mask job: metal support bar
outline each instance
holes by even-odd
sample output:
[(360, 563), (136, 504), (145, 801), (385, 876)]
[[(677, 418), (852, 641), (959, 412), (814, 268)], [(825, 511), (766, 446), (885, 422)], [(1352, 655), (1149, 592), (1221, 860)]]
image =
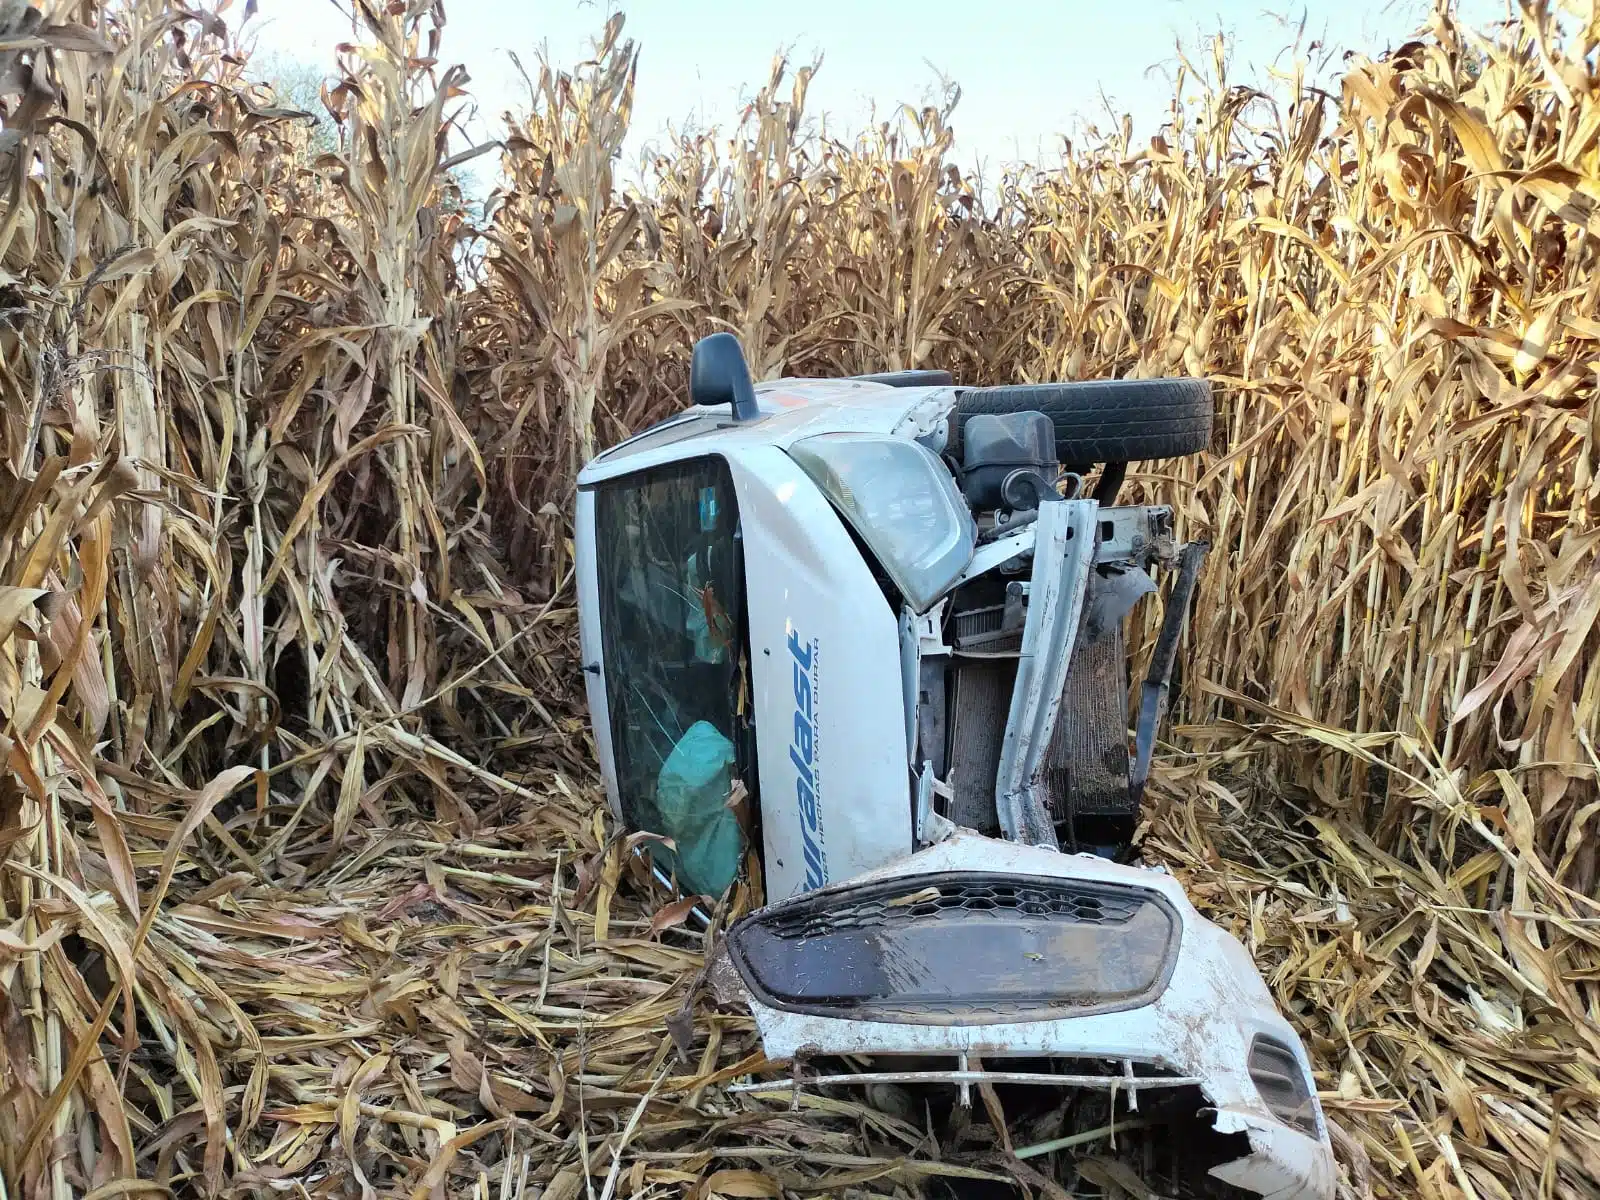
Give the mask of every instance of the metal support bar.
[(996, 780), (997, 814), (1006, 839), (1030, 845), (1059, 848), (1045, 795), (1042, 775), (1078, 630), (1094, 556), (1097, 506), (1093, 500), (1063, 501), (1042, 504), (1038, 515), (1035, 550), (1022, 643)]
[(1092, 497), (1102, 508), (1114, 505), (1117, 495), (1125, 481), (1128, 463), (1124, 462), (1108, 462), (1103, 465)]
[[(936, 1071), (878, 1072), (820, 1076), (796, 1080), (731, 1085), (727, 1090), (734, 1093), (769, 1092), (785, 1090), (803, 1083), (814, 1087), (877, 1084), (955, 1084), (965, 1090), (976, 1084), (1003, 1084), (1108, 1090), (1130, 1090), (1129, 1079), (1121, 1075), (1063, 1075), (1022, 1072), (954, 1070)], [(1201, 1077), (1147, 1077), (1136, 1079), (1137, 1090), (1176, 1088), (1203, 1085)]]
[(1180, 552), (1178, 574), (1168, 601), (1162, 626), (1142, 689), (1141, 706), (1136, 735), (1135, 757), (1130, 771), (1129, 786), (1135, 804), (1140, 800), (1148, 778), (1157, 730), (1167, 708), (1171, 676), (1182, 631), (1185, 623), (1200, 567), (1209, 549), (1209, 543), (1193, 542), (1185, 545)]

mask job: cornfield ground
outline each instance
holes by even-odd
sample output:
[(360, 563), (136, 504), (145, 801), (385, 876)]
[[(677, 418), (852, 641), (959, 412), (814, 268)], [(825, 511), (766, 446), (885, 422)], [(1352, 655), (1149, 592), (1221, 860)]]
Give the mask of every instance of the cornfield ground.
[(319, 153), (301, 116), (251, 84), (217, 14), (154, 0), (0, 0), (0, 714), (0, 1173), (5, 1197), (200, 1195), (533, 1197), (907, 1195), (934, 1174), (977, 1170), (1056, 1193), (1006, 1146), (958, 1168), (917, 1128), (841, 1098), (772, 1101), (719, 1087), (767, 1068), (747, 1020), (694, 995), (704, 936), (652, 892), (601, 813), (575, 671), (567, 496), (583, 455), (681, 404), (692, 339), (719, 327), (741, 336), (757, 377), (940, 365), (966, 382), (1188, 373), (1216, 380), (1221, 417), (1212, 454), (1132, 472), (1213, 547), (1196, 612), (1181, 706), (1146, 815), (1146, 852), (1177, 870), (1203, 908), (1247, 942), (1314, 1055), (1349, 1197), (1576, 1197), (1600, 1193), (1600, 576), (1595, 389), (1600, 349), (1600, 12), (1528, 0), (1511, 26), (1473, 33), (1446, 13), (1386, 57), (1351, 60), (1336, 94), (1291, 81), (1272, 97), (1228, 85), (1218, 58), (1184, 67), (1169, 129), (1146, 142), (1118, 129), (977, 193), (951, 156), (948, 110), (911, 111), (849, 143), (818, 138), (804, 118), (808, 71), (780, 64), (735, 127), (673, 146), (629, 193), (613, 177), (632, 102), (635, 50), (613, 20), (589, 63), (544, 71), (497, 144), (500, 186), (480, 221), (454, 188), (451, 128), (464, 88), (433, 0), (365, 6), (326, 95), (339, 149)]

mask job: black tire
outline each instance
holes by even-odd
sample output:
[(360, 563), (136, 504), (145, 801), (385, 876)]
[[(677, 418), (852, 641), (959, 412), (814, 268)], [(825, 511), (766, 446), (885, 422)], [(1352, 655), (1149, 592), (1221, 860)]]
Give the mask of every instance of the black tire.
[(970, 415), (1036, 411), (1049, 415), (1054, 423), (1058, 461), (1068, 467), (1086, 467), (1094, 464), (1145, 461), (1183, 456), (1210, 448), (1213, 416), (1213, 402), (1210, 381), (1186, 378), (1108, 380), (969, 388), (958, 393), (947, 451), (959, 460), (962, 428)]

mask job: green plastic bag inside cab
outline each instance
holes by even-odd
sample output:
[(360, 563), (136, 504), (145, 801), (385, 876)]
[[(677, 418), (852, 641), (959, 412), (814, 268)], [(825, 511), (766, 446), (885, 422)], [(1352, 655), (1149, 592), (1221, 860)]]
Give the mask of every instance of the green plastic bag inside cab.
[(735, 880), (742, 856), (742, 837), (735, 813), (727, 807), (734, 759), (734, 744), (712, 725), (704, 720), (694, 723), (672, 749), (657, 777), (657, 805), (664, 827), (661, 832), (675, 841), (678, 880), (685, 892), (718, 896)]

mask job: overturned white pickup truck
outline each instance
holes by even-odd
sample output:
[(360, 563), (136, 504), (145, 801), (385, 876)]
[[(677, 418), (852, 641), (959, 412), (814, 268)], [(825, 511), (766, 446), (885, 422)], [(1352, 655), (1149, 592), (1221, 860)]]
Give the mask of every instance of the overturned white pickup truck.
[[(712, 973), (724, 998), (749, 1006), (770, 1058), (796, 1063), (791, 1087), (863, 1087), (879, 1100), (966, 1121), (973, 1086), (991, 1087), (1011, 1126), (1056, 1130), (1027, 1155), (1047, 1155), (1062, 1183), (1078, 1183), (1079, 1155), (1134, 1148), (1147, 1185), (1172, 1194), (1326, 1198), (1334, 1192), (1334, 1160), (1304, 1050), (1241, 945), (1200, 916), (1166, 872), (1126, 863), (1181, 629), (1205, 546), (1175, 544), (1169, 508), (1114, 504), (1128, 462), (1190, 454), (1209, 445), (1213, 401), (1203, 380), (1146, 380), (961, 388), (940, 372), (752, 384), (736, 340), (720, 333), (696, 345), (688, 409), (598, 456), (579, 476), (577, 550), (581, 637), (593, 728), (608, 797), (620, 822), (671, 839), (652, 848), (658, 872), (688, 893), (719, 895), (745, 870), (759, 871), (769, 904), (730, 929)], [(1161, 567), (1174, 575), (1130, 750), (1125, 619)]]

